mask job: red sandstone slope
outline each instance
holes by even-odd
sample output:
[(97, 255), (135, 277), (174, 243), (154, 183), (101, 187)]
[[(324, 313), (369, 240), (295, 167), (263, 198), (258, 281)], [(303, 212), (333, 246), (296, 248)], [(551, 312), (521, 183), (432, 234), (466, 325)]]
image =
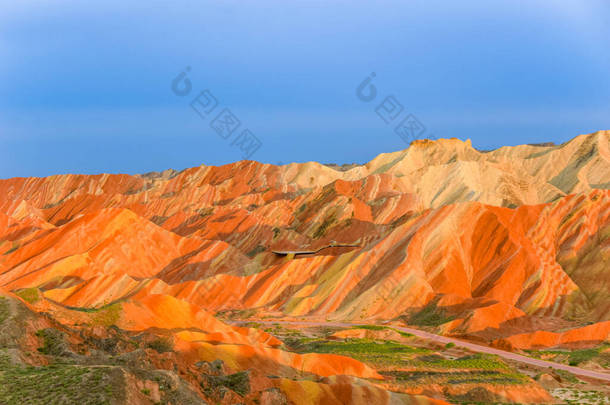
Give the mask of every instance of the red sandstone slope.
[[(586, 341), (598, 342), (608, 338), (604, 321), (610, 320), (610, 273), (607, 269), (610, 205), (610, 132), (598, 132), (555, 147), (520, 146), (483, 153), (458, 140), (418, 141), (405, 151), (382, 155), (365, 165), (343, 172), (315, 163), (276, 166), (245, 161), (219, 167), (202, 166), (182, 171), (141, 175), (70, 175), (0, 180), (0, 285), (8, 291), (37, 286), (49, 300), (65, 306), (90, 308), (116, 302), (126, 305), (153, 295), (171, 297), (207, 311), (255, 309), (257, 314), (361, 321), (399, 319), (411, 324), (436, 327), (439, 332), (480, 339), (519, 342), (518, 347), (528, 347), (527, 336), (539, 331), (563, 332), (588, 325)], [(276, 256), (271, 250), (313, 250), (336, 242), (359, 245), (355, 247), (332, 247), (293, 259)], [(565, 343), (559, 338), (534, 336), (531, 341), (543, 346)], [(138, 321), (158, 326), (153, 316)]]

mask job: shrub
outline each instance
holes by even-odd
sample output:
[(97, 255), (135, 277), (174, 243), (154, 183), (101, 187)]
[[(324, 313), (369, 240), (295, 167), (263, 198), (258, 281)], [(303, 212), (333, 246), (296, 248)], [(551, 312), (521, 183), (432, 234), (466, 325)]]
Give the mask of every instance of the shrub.
[(156, 351), (159, 353), (162, 353), (169, 352), (173, 351), (173, 342), (168, 338), (159, 338), (152, 341), (147, 344), (147, 347)]
[(244, 396), (250, 393), (251, 387), (250, 389), (249, 371), (244, 371), (236, 373), (225, 376), (220, 376), (204, 375), (204, 379), (206, 380), (209, 387), (215, 390), (220, 387), (224, 387), (229, 389), (240, 395), (240, 396)]
[(66, 344), (64, 340), (65, 334), (53, 328), (47, 328), (36, 331), (36, 336), (43, 339), (43, 346), (37, 349), (40, 353), (53, 356), (61, 356), (67, 353), (68, 349)]
[(576, 366), (584, 362), (588, 361), (592, 359), (598, 355), (600, 350), (596, 348), (591, 348), (593, 349), (575, 350), (569, 353), (569, 366)]

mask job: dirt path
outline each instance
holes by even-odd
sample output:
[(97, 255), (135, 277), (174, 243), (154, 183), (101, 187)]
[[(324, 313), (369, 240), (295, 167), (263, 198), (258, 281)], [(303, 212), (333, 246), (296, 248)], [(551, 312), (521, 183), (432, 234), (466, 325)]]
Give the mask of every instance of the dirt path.
[[(567, 371), (575, 375), (593, 378), (606, 381), (610, 381), (610, 373), (600, 372), (543, 360), (536, 359), (510, 352), (489, 347), (472, 343), (458, 339), (438, 335), (412, 328), (389, 325), (387, 326), (397, 330), (409, 333), (421, 338), (430, 340), (442, 344), (453, 343), (457, 346), (469, 349), (474, 352), (492, 354), (497, 355), (505, 359), (511, 360), (539, 367), (548, 368), (552, 368)], [(268, 324), (285, 324), (313, 326), (324, 326), (349, 328), (355, 326), (365, 324), (359, 323), (321, 322), (295, 321), (257, 321), (257, 323)], [(245, 322), (235, 322), (238, 323), (247, 323)]]

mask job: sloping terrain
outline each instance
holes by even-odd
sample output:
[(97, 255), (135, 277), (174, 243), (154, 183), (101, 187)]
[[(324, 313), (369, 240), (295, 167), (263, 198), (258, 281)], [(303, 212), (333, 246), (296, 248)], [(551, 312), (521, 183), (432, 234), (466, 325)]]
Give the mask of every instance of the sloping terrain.
[[(294, 351), (269, 334), (229, 325), (219, 319), (301, 319), (375, 323), (390, 321), (512, 350), (597, 348), (610, 338), (610, 131), (602, 131), (553, 146), (523, 145), (482, 152), (457, 139), (415, 141), (407, 150), (381, 155), (366, 164), (342, 170), (312, 162), (280, 166), (244, 161), (218, 167), (209, 166), (141, 175), (60, 175), (43, 178), (16, 178), (0, 180), (0, 286), (8, 296), (34, 294), (37, 302), (26, 304), (32, 313), (45, 313), (57, 327), (115, 327), (127, 335), (145, 331), (170, 335), (186, 371), (195, 362), (221, 360), (231, 373), (254, 369), (264, 381), (272, 374), (282, 381), (265, 382), (294, 403), (298, 389), (341, 401), (339, 391), (350, 387), (353, 404), (371, 395), (393, 403), (390, 386), (373, 382), (386, 378), (374, 366), (345, 355), (338, 359)], [(184, 379), (195, 397), (209, 398), (193, 387), (207, 384)], [(313, 387), (303, 386), (310, 376), (330, 379)], [(449, 395), (434, 391), (434, 398), (459, 398), (459, 390)], [(281, 255), (272, 252), (317, 251), (315, 254)], [(547, 398), (535, 387), (532, 403)], [(402, 390), (401, 402), (417, 391)], [(263, 389), (249, 399), (261, 401)], [(122, 379), (134, 372), (122, 370)]]

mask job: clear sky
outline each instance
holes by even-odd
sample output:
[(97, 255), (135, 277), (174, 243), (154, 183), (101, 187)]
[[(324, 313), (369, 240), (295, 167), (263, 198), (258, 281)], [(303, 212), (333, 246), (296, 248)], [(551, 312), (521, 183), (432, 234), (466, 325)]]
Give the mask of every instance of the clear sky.
[[(412, 114), (427, 128), (423, 136), (470, 138), (476, 148), (489, 149), (505, 145), (552, 141), (560, 143), (580, 134), (610, 128), (610, 2), (602, 0), (511, 1), (293, 1), (114, 1), (3, 1), (0, 8), (0, 178), (68, 173), (138, 173), (169, 168), (179, 169), (204, 164), (217, 165), (239, 160), (244, 154), (235, 141), (243, 129), (249, 129), (263, 144), (250, 158), (269, 163), (316, 160), (325, 163), (364, 163), (380, 153), (403, 149), (408, 146), (393, 130), (403, 115)], [(221, 138), (209, 124), (226, 107), (242, 124), (228, 139)], [(398, 120), (386, 124), (374, 110), (390, 94), (404, 107)], [(219, 101), (215, 110), (202, 118), (189, 105), (205, 89)], [(367, 103), (356, 97), (356, 88), (373, 71), (377, 99)], [(180, 97), (172, 91), (172, 82), (188, 65), (191, 93)]]

